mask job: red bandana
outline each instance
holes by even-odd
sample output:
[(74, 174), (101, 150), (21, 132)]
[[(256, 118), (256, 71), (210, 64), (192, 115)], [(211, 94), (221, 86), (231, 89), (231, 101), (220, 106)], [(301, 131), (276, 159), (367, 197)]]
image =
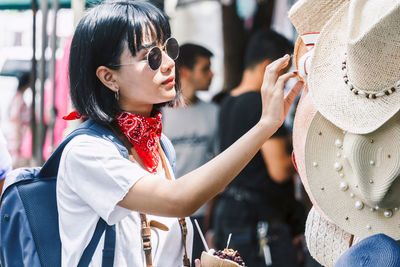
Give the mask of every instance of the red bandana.
[(157, 113), (156, 116), (151, 118), (137, 115), (127, 112), (123, 112), (117, 116), (116, 120), (122, 133), (127, 137), (134, 147), (136, 151), (150, 173), (156, 173), (158, 164), (159, 164), (158, 143), (161, 137), (162, 127), (162, 116), (161, 112)]
[(74, 120), (84, 118), (86, 117), (81, 115), (76, 111), (75, 110), (71, 112), (67, 115), (62, 117), (62, 119), (67, 120)]

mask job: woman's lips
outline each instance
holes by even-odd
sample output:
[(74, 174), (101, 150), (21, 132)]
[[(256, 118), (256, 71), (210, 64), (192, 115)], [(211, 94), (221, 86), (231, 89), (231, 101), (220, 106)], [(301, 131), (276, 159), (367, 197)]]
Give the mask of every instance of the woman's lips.
[(164, 85), (173, 85), (171, 86), (175, 85), (175, 77), (170, 77), (172, 78), (169, 78), (162, 83)]

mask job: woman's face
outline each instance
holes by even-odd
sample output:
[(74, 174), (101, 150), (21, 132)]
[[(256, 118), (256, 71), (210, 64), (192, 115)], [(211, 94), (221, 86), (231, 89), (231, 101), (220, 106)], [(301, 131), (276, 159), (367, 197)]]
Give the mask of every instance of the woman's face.
[(169, 57), (166, 52), (162, 49), (162, 61), (160, 67), (156, 70), (151, 69), (147, 61), (147, 55), (150, 49), (155, 46), (162, 48), (162, 44), (158, 43), (148, 36), (143, 38), (143, 43), (138, 49), (136, 56), (132, 56), (126, 44), (120, 58), (120, 68), (114, 72), (115, 81), (119, 89), (119, 105), (122, 110), (145, 116), (149, 116), (153, 108), (153, 104), (156, 104), (170, 101), (174, 98), (176, 93), (175, 88), (175, 61)]

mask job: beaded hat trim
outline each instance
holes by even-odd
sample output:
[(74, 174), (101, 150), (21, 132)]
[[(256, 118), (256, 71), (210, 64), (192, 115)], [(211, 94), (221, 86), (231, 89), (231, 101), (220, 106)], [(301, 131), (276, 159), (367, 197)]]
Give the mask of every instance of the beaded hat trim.
[(347, 71), (347, 59), (346, 57), (342, 63), (343, 79), (345, 83), (350, 90), (352, 92), (356, 95), (364, 96), (369, 99), (375, 99), (382, 96), (389, 95), (393, 93), (398, 89), (400, 89), (400, 79), (395, 85), (390, 88), (377, 93), (375, 92), (373, 93), (362, 90), (354, 86), (349, 79)]

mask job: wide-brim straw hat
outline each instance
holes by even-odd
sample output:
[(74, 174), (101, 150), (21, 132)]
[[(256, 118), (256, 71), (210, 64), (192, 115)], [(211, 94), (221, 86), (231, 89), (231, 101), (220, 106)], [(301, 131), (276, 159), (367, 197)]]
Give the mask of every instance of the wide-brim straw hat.
[(294, 26), (299, 35), (311, 33), (317, 33), (321, 31), (323, 27), (328, 21), (331, 16), (343, 5), (348, 1), (346, 0), (299, 0), (291, 7), (288, 13), (288, 17)]
[(345, 231), (361, 238), (379, 233), (383, 233), (397, 240), (400, 240), (400, 178), (400, 112), (375, 131), (365, 135), (348, 133), (337, 127), (317, 112), (314, 116), (309, 126), (305, 144), (305, 170), (308, 184), (313, 200), (328, 218)]
[(297, 75), (300, 80), (306, 83), (308, 71), (311, 65), (311, 59), (312, 53), (310, 51), (314, 46), (323, 27), (328, 21), (330, 17), (346, 3), (346, 0), (299, 0), (291, 7), (288, 13), (289, 20), (291, 21), (296, 30), (299, 35), (295, 43), (293, 59), (295, 67), (298, 72)]
[(392, 117), (400, 108), (400, 91), (399, 87), (400, 73), (400, 1), (386, 0), (354, 0), (347, 2), (334, 14), (321, 31), (314, 49), (314, 55), (312, 59), (312, 67), (308, 76), (308, 86), (317, 110), (330, 121), (343, 130), (361, 134), (369, 133), (377, 129)]
[[(300, 60), (314, 45), (318, 38), (319, 33), (332, 15), (347, 1), (345, 0), (299, 0), (290, 9), (288, 13), (289, 20), (291, 21), (296, 30), (299, 35), (295, 43), (293, 60), (295, 66), (298, 71), (298, 78), (306, 82), (307, 71), (304, 62), (300, 64)], [(302, 60), (309, 63), (308, 59)]]

